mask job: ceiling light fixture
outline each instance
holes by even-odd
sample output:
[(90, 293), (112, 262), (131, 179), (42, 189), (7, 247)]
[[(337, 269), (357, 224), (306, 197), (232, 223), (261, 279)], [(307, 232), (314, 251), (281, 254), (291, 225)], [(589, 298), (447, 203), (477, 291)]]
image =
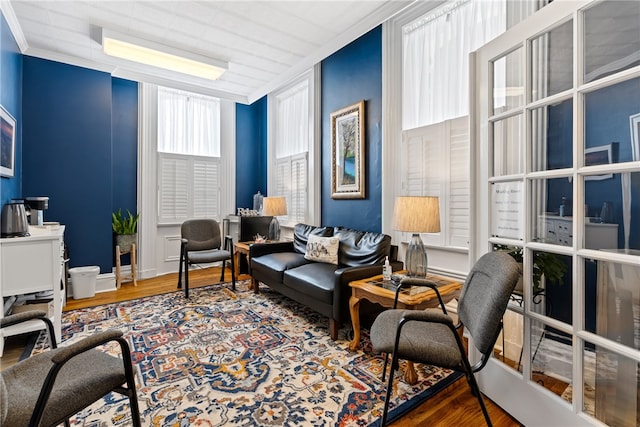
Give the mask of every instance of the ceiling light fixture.
[(228, 63), (223, 61), (149, 41), (118, 33), (110, 30), (102, 29), (102, 42), (103, 52), (108, 55), (143, 64), (211, 80), (217, 80), (228, 68)]

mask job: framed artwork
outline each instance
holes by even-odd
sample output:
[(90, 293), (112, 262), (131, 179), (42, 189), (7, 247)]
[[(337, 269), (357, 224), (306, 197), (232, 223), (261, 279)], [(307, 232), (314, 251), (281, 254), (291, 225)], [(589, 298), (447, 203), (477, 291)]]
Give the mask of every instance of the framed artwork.
[(640, 161), (640, 113), (630, 116), (631, 137), (632, 153), (632, 161)]
[[(611, 164), (613, 161), (613, 144), (609, 144), (585, 149), (585, 166), (589, 166), (607, 164)], [(613, 174), (606, 174), (602, 175), (591, 175), (585, 176), (585, 181), (594, 180), (602, 180), (612, 178)]]
[(7, 177), (14, 177), (16, 126), (16, 120), (0, 105), (0, 176)]
[(331, 114), (331, 195), (332, 199), (360, 199), (365, 198), (364, 181), (365, 177), (364, 170), (364, 110), (365, 102), (363, 100), (355, 104), (343, 108)]

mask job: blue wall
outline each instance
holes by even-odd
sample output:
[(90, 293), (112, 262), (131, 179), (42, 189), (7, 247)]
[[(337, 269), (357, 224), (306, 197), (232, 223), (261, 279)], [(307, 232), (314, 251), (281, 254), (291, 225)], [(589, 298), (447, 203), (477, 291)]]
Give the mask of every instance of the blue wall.
[[(382, 104), (382, 30), (379, 26), (334, 54), (322, 61), (322, 191), (322, 225), (345, 226), (364, 230), (380, 232), (382, 224), (381, 215), (382, 157), (381, 136)], [(330, 116), (332, 112), (365, 99), (365, 199), (331, 199), (331, 126)]]
[(266, 196), (267, 184), (267, 98), (266, 96), (250, 105), (236, 104), (236, 208), (253, 208), (253, 196), (258, 190)]
[[(69, 251), (71, 266), (99, 265), (102, 273), (112, 272), (113, 252), (111, 222), (111, 212), (119, 207), (136, 209), (137, 84), (111, 78), (109, 74), (55, 62), (25, 56), (23, 60), (24, 68), (23, 103), (24, 112), (23, 167), (29, 172), (23, 175), (24, 196), (49, 196), (49, 208), (44, 214), (46, 221), (58, 221), (66, 225), (65, 238)], [(116, 112), (112, 120), (112, 107)]]
[(22, 90), (23, 66), (22, 56), (16, 42), (2, 13), (0, 13), (0, 103), (16, 120), (16, 145), (14, 165), (14, 177), (0, 177), (0, 207), (13, 198), (23, 197), (21, 193), (22, 153)]

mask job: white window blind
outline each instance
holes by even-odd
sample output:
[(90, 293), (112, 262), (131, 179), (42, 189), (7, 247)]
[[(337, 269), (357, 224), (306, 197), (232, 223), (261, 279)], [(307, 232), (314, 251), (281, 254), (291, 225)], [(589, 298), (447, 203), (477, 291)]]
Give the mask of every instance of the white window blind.
[[(407, 165), (403, 179), (403, 192), (407, 195), (425, 195), (440, 197), (441, 232), (425, 234), (422, 237), (425, 243), (442, 246), (468, 247), (469, 235), (469, 207), (470, 199), (469, 164), (469, 136), (466, 116), (436, 124), (409, 130), (403, 132), (403, 156)], [(404, 235), (402, 240), (407, 240), (410, 235)]]

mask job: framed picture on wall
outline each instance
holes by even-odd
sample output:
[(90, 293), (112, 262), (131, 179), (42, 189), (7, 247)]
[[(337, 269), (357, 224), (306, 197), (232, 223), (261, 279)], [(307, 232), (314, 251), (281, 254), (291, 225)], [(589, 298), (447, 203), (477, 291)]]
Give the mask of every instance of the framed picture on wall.
[(0, 176), (7, 177), (14, 177), (16, 126), (16, 121), (4, 107), (0, 106)]
[(364, 170), (364, 108), (365, 102), (363, 100), (357, 103), (331, 113), (331, 185), (332, 190), (331, 197), (335, 199), (360, 199), (365, 198), (364, 181), (365, 177)]
[[(613, 160), (614, 153), (617, 154), (617, 142), (605, 145), (585, 149), (585, 166), (590, 166), (608, 164), (613, 163), (614, 159)], [(594, 180), (605, 180), (613, 177), (613, 174), (605, 174), (601, 175), (591, 175), (585, 176), (585, 181)]]
[(640, 113), (630, 116), (631, 139), (632, 151), (632, 161), (640, 161)]

